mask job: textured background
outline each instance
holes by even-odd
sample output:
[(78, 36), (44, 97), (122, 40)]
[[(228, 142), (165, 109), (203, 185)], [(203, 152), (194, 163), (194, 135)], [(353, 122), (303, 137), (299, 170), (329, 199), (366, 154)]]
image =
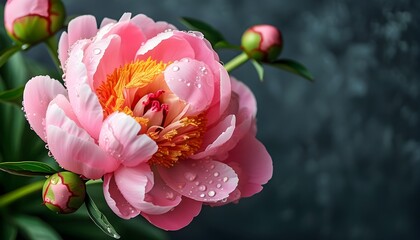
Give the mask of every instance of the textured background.
[[(181, 16), (194, 17), (207, 22), (219, 29), (231, 42), (239, 43), (242, 32), (253, 24), (268, 23), (278, 26), (284, 34), (285, 46), (282, 56), (298, 60), (306, 65), (315, 76), (316, 82), (312, 84), (290, 74), (267, 68), (264, 84), (259, 82), (250, 63), (232, 73), (250, 86), (255, 92), (259, 109), (258, 117), (259, 137), (273, 157), (274, 167), (274, 176), (261, 193), (238, 204), (217, 208), (204, 207), (202, 212), (187, 228), (168, 234), (173, 239), (420, 239), (420, 140), (418, 103), (420, 98), (419, 65), (420, 47), (419, 43), (420, 1), (400, 0), (352, 0), (345, 1), (331, 0), (313, 1), (307, 0), (285, 1), (224, 1), (220, 0), (206, 1), (182, 0), (139, 1), (66, 0), (68, 15), (92, 14), (101, 19), (105, 17), (119, 18), (123, 12), (143, 13), (157, 20), (168, 21), (182, 28), (177, 19)], [(226, 63), (233, 54), (225, 50), (221, 56)], [(34, 58), (42, 58), (35, 51)]]

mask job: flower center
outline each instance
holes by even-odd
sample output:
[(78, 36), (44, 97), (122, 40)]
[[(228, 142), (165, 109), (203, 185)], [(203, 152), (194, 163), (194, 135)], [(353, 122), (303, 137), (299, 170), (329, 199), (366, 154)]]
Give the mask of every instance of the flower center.
[(196, 153), (202, 144), (202, 136), (205, 131), (206, 123), (206, 119), (204, 114), (193, 116), (186, 116), (188, 105), (177, 97), (171, 92), (164, 79), (163, 72), (168, 64), (157, 62), (149, 58), (144, 61), (138, 61), (124, 65), (114, 70), (112, 74), (108, 75), (106, 80), (95, 90), (103, 110), (104, 118), (115, 112), (123, 112), (133, 117), (142, 126), (141, 131), (137, 134), (148, 134), (158, 145), (158, 150), (149, 161), (150, 164), (170, 167), (180, 160), (185, 159)]

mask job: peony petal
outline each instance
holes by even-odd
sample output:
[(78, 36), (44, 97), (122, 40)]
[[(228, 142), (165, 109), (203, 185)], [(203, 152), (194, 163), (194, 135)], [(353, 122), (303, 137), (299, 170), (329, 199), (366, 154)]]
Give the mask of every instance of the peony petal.
[(144, 202), (146, 192), (152, 188), (153, 184), (153, 173), (150, 168), (148, 164), (141, 164), (133, 168), (121, 167), (116, 171), (114, 173), (114, 178), (117, 186), (120, 192), (126, 201), (132, 206), (137, 209), (141, 211), (142, 205)]
[(83, 129), (78, 127), (76, 123), (66, 116), (65, 112), (56, 104), (52, 104), (48, 108), (46, 119), (47, 130), (47, 137), (50, 150), (61, 167), (89, 178), (94, 179), (100, 178), (106, 173), (114, 171), (118, 166), (118, 162), (109, 156), (96, 145), (94, 141)]
[(68, 40), (68, 36), (67, 32), (63, 32), (60, 37), (58, 45), (58, 55), (60, 62), (61, 67), (65, 73), (66, 69), (66, 62), (69, 56), (68, 54), (69, 52), (69, 48), (70, 48)]
[(140, 211), (131, 206), (121, 193), (116, 183), (115, 178), (113, 174), (106, 174), (104, 177), (103, 190), (104, 196), (106, 201), (108, 205), (115, 214), (124, 219), (129, 219), (139, 215)]
[(236, 118), (235, 115), (230, 115), (221, 121), (216, 125), (212, 127), (204, 134), (202, 147), (205, 147), (203, 151), (196, 154), (190, 158), (196, 159), (200, 159), (221, 153), (219, 150), (220, 147), (224, 147), (224, 144), (229, 141), (233, 134), (235, 129)]
[(28, 81), (25, 87), (23, 95), (23, 107), (24, 107), (27, 119), (32, 128), (43, 141), (46, 141), (45, 122), (46, 112), (50, 101), (60, 94), (67, 95), (67, 93), (63, 86), (56, 80), (52, 79), (48, 76), (37, 76)]
[(262, 190), (262, 185), (267, 183), (271, 179), (273, 171), (272, 159), (263, 144), (255, 138), (251, 133), (245, 136), (229, 154), (229, 159), (226, 163), (236, 169), (238, 167), (241, 169), (237, 171), (240, 180), (238, 187), (241, 193), (242, 197), (248, 197), (254, 195)]
[(158, 170), (162, 178), (166, 183), (166, 184), (179, 193), (187, 197), (197, 201), (208, 202), (215, 202), (228, 197), (231, 192), (235, 189), (238, 183), (238, 179), (237, 175), (231, 167), (221, 162), (209, 160), (184, 160), (179, 162), (174, 166), (170, 168), (159, 167)]
[(178, 230), (188, 225), (193, 219), (196, 216), (201, 212), (202, 203), (194, 200), (183, 197), (181, 203), (170, 211), (164, 214), (158, 215), (150, 215), (145, 213), (141, 213), (149, 222), (156, 226), (165, 230)]
[(148, 199), (142, 205), (140, 209), (143, 213), (155, 215), (159, 214), (163, 214), (171, 210), (181, 202), (181, 195), (176, 192), (171, 188), (165, 184), (158, 174), (155, 174), (154, 179), (154, 183), (153, 187), (146, 195), (145, 199)]
[(248, 109), (251, 114), (252, 117), (255, 117), (257, 112), (257, 103), (254, 95), (248, 86), (232, 77), (231, 80), (231, 85), (232, 91), (236, 93), (239, 97), (239, 109), (243, 109), (244, 108)]
[(140, 124), (131, 117), (123, 113), (114, 113), (106, 118), (102, 126), (99, 138), (99, 145), (112, 156), (120, 161), (124, 165), (128, 167), (132, 167), (148, 160), (157, 151), (158, 147), (156, 143), (148, 136), (144, 134), (138, 135), (141, 128)]
[(142, 31), (145, 35), (147, 39), (154, 37), (159, 33), (163, 32), (166, 30), (174, 30), (177, 28), (174, 26), (166, 22), (158, 21), (160, 22), (155, 22), (150, 18), (143, 14), (138, 14), (131, 19), (131, 22), (137, 25)]
[(84, 53), (83, 62), (85, 66), (87, 73), (87, 81), (93, 90), (96, 90), (103, 82), (107, 80), (107, 75), (111, 74), (116, 68), (123, 64), (122, 57), (120, 53), (121, 43), (121, 38), (117, 35), (112, 35), (106, 38), (101, 39), (90, 44), (83, 53)]
[(145, 60), (150, 57), (155, 60), (159, 61), (163, 61), (164, 63), (173, 62), (180, 59), (185, 58), (190, 58), (194, 59), (195, 56), (194, 51), (188, 42), (184, 38), (174, 35), (173, 31), (159, 33), (157, 36), (150, 39), (142, 46), (137, 53), (136, 60)]
[(114, 24), (118, 22), (114, 19), (109, 18), (105, 17), (102, 21), (100, 25), (100, 28), (104, 28), (105, 26), (109, 24)]
[(197, 61), (193, 59), (184, 58), (183, 60), (174, 63), (168, 66), (164, 72), (164, 76), (168, 86), (173, 93), (190, 105), (190, 108), (187, 114), (196, 115), (208, 108), (212, 100), (214, 92), (214, 83), (213, 74), (208, 70), (208, 66), (202, 62)]
[(90, 15), (83, 15), (73, 19), (69, 22), (68, 29), (68, 42), (69, 46), (71, 46), (76, 42), (79, 40), (84, 39), (88, 39), (94, 37), (98, 31), (97, 26), (96, 18), (94, 16)]
[(214, 124), (226, 110), (229, 105), (231, 98), (231, 85), (230, 78), (227, 72), (222, 65), (218, 63), (219, 67), (218, 71), (220, 80), (215, 82), (216, 83), (214, 88), (215, 90), (213, 101), (207, 115), (208, 121), (208, 126)]

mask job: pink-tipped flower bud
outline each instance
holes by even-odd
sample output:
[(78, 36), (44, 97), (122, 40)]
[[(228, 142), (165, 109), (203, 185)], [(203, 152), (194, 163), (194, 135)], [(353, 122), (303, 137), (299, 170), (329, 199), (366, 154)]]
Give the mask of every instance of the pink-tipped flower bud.
[(8, 0), (5, 6), (4, 13), (4, 21), (6, 29), (9, 35), (15, 40), (22, 43), (36, 43), (46, 39), (54, 34), (62, 28), (65, 18), (65, 11), (63, 3), (59, 0)]
[(270, 62), (274, 61), (278, 57), (282, 50), (283, 46), (283, 41), (281, 32), (275, 27), (271, 25), (256, 25), (246, 30), (242, 36), (241, 47), (248, 56), (250, 58), (259, 61), (266, 62)]
[(85, 184), (81, 178), (77, 175), (71, 172), (60, 172), (50, 176), (43, 185), (43, 189), (42, 193), (44, 205), (48, 208), (54, 212), (59, 213), (71, 213), (76, 211), (83, 203), (85, 198), (86, 192), (86, 188)]

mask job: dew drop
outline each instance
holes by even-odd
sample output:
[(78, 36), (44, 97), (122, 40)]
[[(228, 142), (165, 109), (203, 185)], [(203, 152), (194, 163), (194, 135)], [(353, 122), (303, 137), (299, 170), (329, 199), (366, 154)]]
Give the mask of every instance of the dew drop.
[(36, 113), (31, 114), (35, 117), (36, 117)]
[(174, 193), (172, 192), (166, 192), (165, 197), (167, 198), (165, 199), (172, 200), (174, 199)]
[(195, 184), (197, 186), (201, 183), (198, 181), (196, 181)]
[(209, 180), (209, 182), (207, 183), (212, 184), (213, 182), (213, 180)]
[(109, 227), (107, 227), (107, 230), (110, 234), (111, 232), (111, 228)]
[(199, 83), (195, 83), (195, 87), (199, 88), (199, 89), (203, 86)]
[(177, 185), (178, 189), (183, 189), (185, 187), (186, 183), (180, 183)]
[(219, 183), (215, 186), (220, 189), (222, 185)]
[(228, 177), (224, 177), (222, 180), (224, 182), (226, 182), (230, 179)]
[(24, 111), (25, 111), (23, 106), (22, 108), (21, 106), (21, 110)]
[(203, 193), (199, 195), (201, 198), (204, 198), (206, 195)]
[(216, 192), (211, 190), (211, 191), (208, 192), (208, 194), (210, 197), (214, 197), (216, 194)]
[(172, 69), (173, 72), (176, 72), (180, 70), (179, 66), (173, 66)]
[(213, 163), (211, 166), (210, 164), (210, 169), (214, 169), (215, 167), (215, 165)]
[(51, 151), (48, 151), (48, 155), (49, 157), (53, 157), (53, 153), (52, 155)]
[(191, 83), (189, 82), (185, 84), (189, 87), (191, 86)]
[(97, 48), (96, 47), (93, 51), (93, 52), (95, 55), (99, 55), (101, 53), (101, 49)]
[(197, 175), (194, 173), (190, 172), (186, 172), (184, 175), (185, 179), (189, 181), (193, 181), (196, 179)]
[(227, 198), (224, 198), (220, 201), (224, 203), (227, 202)]
[(215, 177), (217, 177), (221, 174), (219, 172), (215, 172), (213, 175)]
[(47, 149), (49, 149), (48, 144), (45, 144), (45, 149), (49, 150)]
[(198, 190), (203, 191), (204, 191), (208, 188), (204, 185), (200, 185), (198, 188)]

